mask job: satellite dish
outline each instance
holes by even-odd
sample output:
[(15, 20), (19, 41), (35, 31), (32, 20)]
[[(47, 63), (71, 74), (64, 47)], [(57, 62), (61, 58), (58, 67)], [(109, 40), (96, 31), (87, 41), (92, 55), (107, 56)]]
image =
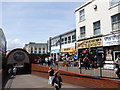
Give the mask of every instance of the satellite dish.
[(93, 8), (96, 9), (97, 9), (97, 5), (94, 5)]

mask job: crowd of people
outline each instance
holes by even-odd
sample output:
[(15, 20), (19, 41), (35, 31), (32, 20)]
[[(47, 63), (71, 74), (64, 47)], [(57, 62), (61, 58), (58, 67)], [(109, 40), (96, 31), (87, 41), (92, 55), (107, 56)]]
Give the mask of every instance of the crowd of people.
[(58, 62), (59, 60), (54, 58), (53, 60), (53, 57), (49, 56), (47, 57), (43, 58), (45, 59), (39, 58), (38, 60), (34, 60), (34, 64), (35, 63), (46, 66), (50, 67), (51, 65), (56, 66), (58, 66)]
[[(78, 67), (80, 69), (82, 67), (83, 67), (87, 70), (90, 70), (90, 68), (98, 68), (100, 65), (97, 60), (97, 56), (96, 55), (94, 56), (87, 55), (79, 56), (79, 59), (77, 56), (77, 59), (74, 55), (70, 56), (66, 55), (62, 57), (61, 58), (62, 66), (65, 67)], [(40, 58), (38, 62), (39, 62), (40, 65), (44, 65), (49, 67), (52, 66), (58, 66), (58, 62), (61, 60), (52, 57), (50, 56), (48, 57), (44, 58), (46, 59), (42, 59)], [(116, 73), (119, 78), (120, 78), (120, 63), (119, 65), (120, 61), (120, 55), (118, 55), (116, 60), (115, 61), (116, 67), (117, 65), (117, 69)]]
[[(86, 67), (84, 68), (89, 70), (91, 68), (97, 68), (97, 56), (93, 56), (95, 57), (91, 59), (86, 55), (83, 57), (79, 57), (78, 59), (78, 57), (74, 55), (70, 56), (66, 55), (62, 57), (61, 58), (62, 66), (65, 67), (80, 67), (78, 68), (82, 67)], [(37, 61), (38, 64), (50, 67), (51, 66), (58, 66), (58, 61), (59, 63), (60, 59), (53, 58), (52, 56), (49, 56), (45, 58), (44, 59), (40, 58), (36, 61), (33, 63), (36, 63)]]

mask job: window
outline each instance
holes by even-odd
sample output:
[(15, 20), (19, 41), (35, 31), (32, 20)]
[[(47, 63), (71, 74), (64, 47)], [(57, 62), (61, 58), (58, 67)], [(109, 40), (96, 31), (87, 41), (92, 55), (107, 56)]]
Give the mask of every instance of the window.
[(73, 43), (76, 39), (76, 36), (74, 35), (72, 35), (72, 41)]
[(93, 23), (94, 35), (100, 34), (101, 33), (100, 26), (100, 21), (95, 22)]
[(110, 0), (110, 6), (112, 6), (116, 4), (120, 3), (120, 0)]
[(65, 45), (67, 42), (67, 37), (65, 37)]
[(41, 51), (38, 52), (41, 53)]
[(68, 39), (68, 43), (71, 43), (71, 36), (69, 36)]
[(37, 51), (34, 52), (37, 53)]
[(84, 9), (80, 11), (80, 21), (85, 19), (85, 13)]
[(64, 44), (64, 38), (62, 38), (62, 44)]
[(117, 14), (111, 17), (112, 21), (112, 30), (119, 30), (120, 28), (120, 13), (118, 14)]
[(43, 51), (43, 54), (45, 54), (45, 51)]
[(80, 34), (81, 38), (85, 37), (85, 26), (81, 27), (80, 28)]
[(42, 49), (45, 50), (45, 48)]

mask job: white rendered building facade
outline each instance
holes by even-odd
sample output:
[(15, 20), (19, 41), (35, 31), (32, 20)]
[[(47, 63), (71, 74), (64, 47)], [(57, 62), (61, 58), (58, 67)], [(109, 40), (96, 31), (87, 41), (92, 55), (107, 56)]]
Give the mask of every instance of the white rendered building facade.
[[(115, 3), (111, 5), (111, 3), (115, 1), (115, 2), (120, 1), (120, 0), (90, 0), (84, 4), (76, 9), (75, 11), (76, 13), (75, 12), (76, 16), (76, 37), (77, 35), (76, 39), (79, 40), (81, 39), (93, 37), (93, 36), (104, 35), (110, 34), (110, 33), (119, 30), (114, 28), (112, 28), (112, 19), (111, 17), (119, 13), (120, 13), (120, 5), (117, 3)], [(96, 26), (96, 28), (97, 29), (97, 28), (100, 29), (98, 30), (94, 30), (95, 28), (93, 27), (95, 26), (93, 25), (98, 24), (98, 27), (97, 27), (97, 25)], [(84, 26), (85, 28), (85, 33), (84, 30)], [(81, 31), (80, 33), (80, 29), (81, 27)]]
[(48, 52), (47, 48), (48, 49), (47, 47), (47, 43), (40, 43), (30, 42), (29, 44), (25, 44), (25, 45), (24, 49), (30, 54), (47, 54), (47, 50)]
[[(99, 58), (99, 62), (101, 60), (102, 63), (102, 59), (107, 60), (104, 62), (108, 63), (112, 63), (115, 60), (118, 53), (120, 53), (120, 0), (88, 0), (86, 3), (77, 8), (76, 8), (75, 12), (76, 18), (76, 36), (78, 52), (81, 51), (80, 53), (84, 51), (81, 50), (85, 49), (90, 51), (94, 50), (90, 48), (93, 48), (97, 51), (97, 54)], [(99, 50), (103, 50), (99, 53), (98, 52)], [(108, 56), (107, 55), (108, 53), (112, 54)], [(101, 56), (100, 54), (101, 53)]]

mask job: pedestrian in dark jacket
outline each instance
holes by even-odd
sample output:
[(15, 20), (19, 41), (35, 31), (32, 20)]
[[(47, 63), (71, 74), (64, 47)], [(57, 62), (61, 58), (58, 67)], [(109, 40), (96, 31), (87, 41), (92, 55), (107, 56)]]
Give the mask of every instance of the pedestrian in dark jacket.
[(61, 89), (62, 83), (62, 79), (59, 73), (59, 71), (56, 71), (54, 74), (54, 78), (52, 82), (52, 84), (55, 88), (57, 90)]
[(52, 67), (49, 67), (48, 74), (49, 72), (49, 79), (48, 84), (51, 84), (52, 86), (52, 82), (54, 77), (54, 71)]
[(83, 60), (84, 62), (85, 67), (86, 71), (88, 69), (90, 69), (90, 61), (86, 55)]

